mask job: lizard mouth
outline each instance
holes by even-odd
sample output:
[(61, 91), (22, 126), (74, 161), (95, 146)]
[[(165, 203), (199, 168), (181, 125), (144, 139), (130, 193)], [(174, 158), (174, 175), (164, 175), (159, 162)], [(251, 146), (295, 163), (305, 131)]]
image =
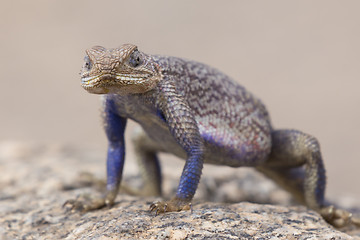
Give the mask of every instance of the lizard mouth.
[(100, 94), (105, 94), (111, 92), (109, 91), (117, 89), (118, 91), (121, 89), (125, 90), (134, 86), (138, 86), (144, 84), (152, 77), (148, 75), (136, 76), (135, 78), (133, 75), (127, 74), (115, 74), (117, 75), (109, 74), (104, 74), (96, 76), (85, 76), (81, 78), (81, 84), (84, 89), (91, 93)]

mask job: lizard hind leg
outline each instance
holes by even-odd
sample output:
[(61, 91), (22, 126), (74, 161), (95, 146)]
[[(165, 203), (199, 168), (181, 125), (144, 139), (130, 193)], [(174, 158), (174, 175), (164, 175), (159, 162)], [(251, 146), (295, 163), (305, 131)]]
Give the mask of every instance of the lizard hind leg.
[(336, 227), (341, 227), (352, 223), (356, 225), (357, 219), (352, 218), (350, 213), (344, 210), (338, 209), (333, 206), (327, 206), (324, 202), (324, 198), (326, 182), (325, 170), (318, 141), (312, 136), (297, 130), (276, 130), (272, 132), (272, 147), (269, 159), (263, 164), (256, 168), (268, 177), (272, 179), (280, 186), (291, 193), (299, 202), (316, 211), (321, 214), (324, 219)]
[(134, 189), (126, 185), (122, 185), (121, 188), (127, 193), (132, 195), (141, 196), (161, 196), (162, 191), (161, 188), (161, 170), (158, 158), (156, 153), (161, 150), (147, 135), (142, 128), (138, 127), (134, 129), (132, 140), (136, 156), (137, 163), (139, 167), (140, 174), (143, 181), (143, 185), (141, 189)]

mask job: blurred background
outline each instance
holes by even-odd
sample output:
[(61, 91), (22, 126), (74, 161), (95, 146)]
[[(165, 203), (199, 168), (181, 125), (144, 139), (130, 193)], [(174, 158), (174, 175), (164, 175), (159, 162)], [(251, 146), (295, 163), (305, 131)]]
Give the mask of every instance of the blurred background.
[[(264, 101), (270, 112), (275, 128), (296, 128), (316, 136), (320, 141), (327, 170), (328, 180), (327, 196), (331, 198), (338, 196), (347, 196), (360, 199), (359, 177), (360, 157), (360, 110), (358, 106), (360, 102), (360, 24), (360, 1), (334, 1), (330, 0), (312, 1), (212, 1), (208, 0), (190, 1), (120, 1), (66, 0), (58, 1), (35, 0), (31, 1), (1, 1), (0, 6), (0, 76), (1, 80), (0, 97), (1, 120), (0, 129), (0, 141), (22, 141), (42, 143), (62, 143), (95, 149), (106, 152), (106, 142), (99, 115), (99, 96), (89, 94), (81, 88), (79, 74), (83, 61), (85, 49), (97, 45), (116, 47), (124, 43), (134, 43), (144, 52), (182, 57), (199, 61), (218, 68), (232, 77)], [(99, 159), (99, 167), (105, 164), (104, 159)]]

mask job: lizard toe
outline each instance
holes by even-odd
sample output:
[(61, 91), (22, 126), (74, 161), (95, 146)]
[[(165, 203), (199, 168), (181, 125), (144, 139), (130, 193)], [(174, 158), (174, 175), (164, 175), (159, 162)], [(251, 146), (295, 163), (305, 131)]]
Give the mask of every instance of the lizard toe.
[(340, 228), (351, 225), (356, 225), (354, 226), (360, 227), (360, 218), (354, 217), (353, 217), (352, 213), (349, 212), (345, 210), (337, 208), (331, 205), (323, 208), (320, 211), (320, 213), (325, 220), (334, 226), (338, 228)]

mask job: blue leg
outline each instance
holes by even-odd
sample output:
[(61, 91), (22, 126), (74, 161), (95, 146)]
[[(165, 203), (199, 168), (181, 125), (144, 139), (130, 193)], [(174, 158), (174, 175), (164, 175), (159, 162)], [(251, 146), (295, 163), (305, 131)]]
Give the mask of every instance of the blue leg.
[(126, 125), (126, 118), (121, 117), (114, 112), (114, 104), (112, 100), (107, 100), (105, 108), (104, 120), (105, 130), (109, 142), (108, 146), (107, 163), (107, 190), (105, 200), (106, 205), (112, 205), (118, 192), (119, 187), (121, 180), (124, 163), (125, 151), (124, 133)]
[(201, 176), (203, 164), (202, 156), (197, 154), (193, 155), (191, 155), (187, 160), (182, 173), (177, 191), (176, 196), (177, 199), (188, 201), (191, 201), (195, 193)]
[(103, 117), (106, 134), (109, 142), (107, 160), (107, 187), (105, 195), (101, 197), (94, 198), (83, 196), (79, 199), (73, 200), (69, 200), (63, 205), (65, 206), (82, 211), (89, 211), (101, 208), (105, 206), (109, 206), (113, 205), (116, 196), (118, 192), (119, 185), (121, 180), (124, 162), (125, 151), (124, 134), (126, 123), (126, 118), (121, 117), (115, 113), (114, 109), (114, 104), (112, 100), (107, 99), (105, 105), (104, 113)]

